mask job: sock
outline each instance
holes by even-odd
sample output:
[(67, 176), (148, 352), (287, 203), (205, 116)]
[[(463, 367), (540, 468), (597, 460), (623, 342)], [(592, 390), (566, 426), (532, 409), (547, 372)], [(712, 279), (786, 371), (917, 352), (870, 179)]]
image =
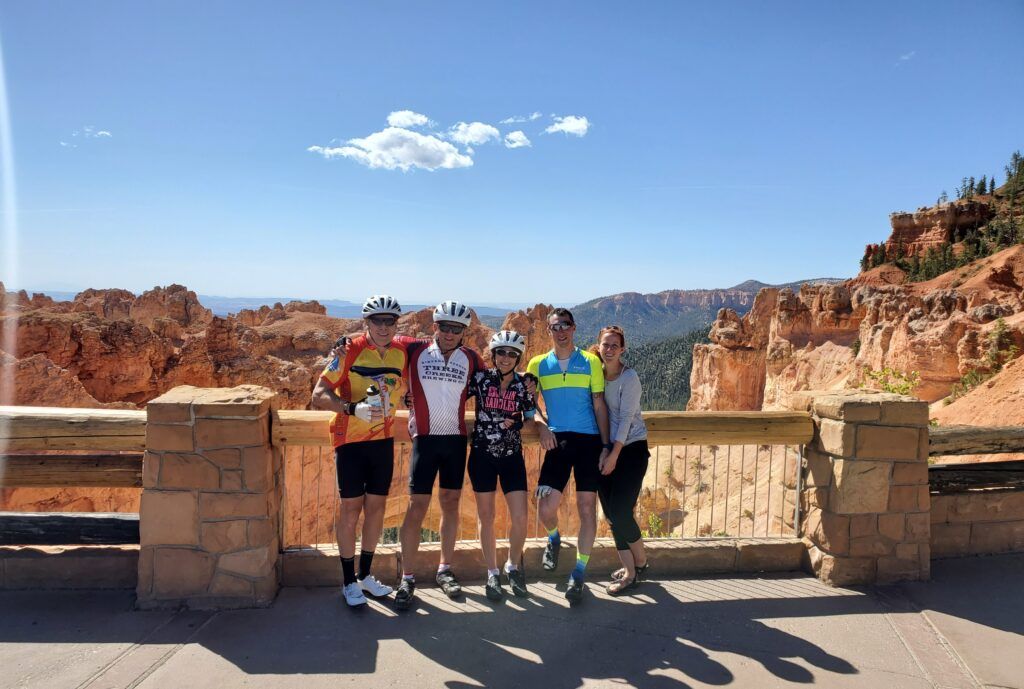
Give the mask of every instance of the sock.
[(450, 570), (450, 565), (441, 563), (443, 564), (439, 564), (437, 571), (439, 573), (445, 572)]
[(581, 553), (577, 555), (577, 560), (574, 568), (571, 573), (571, 578), (581, 580), (584, 578), (585, 569), (590, 559), (590, 554), (586, 555)]
[(556, 545), (560, 545), (560, 535), (557, 525), (556, 527), (547, 531), (549, 541)]
[(403, 577), (402, 575), (403, 580), (408, 580), (415, 583), (415, 579), (414, 574), (404, 573), (403, 571)]
[(492, 575), (496, 576), (500, 573), (500, 569), (489, 569), (487, 570), (488, 576)]
[(354, 557), (347, 557), (349, 558), (342, 557), (341, 562), (343, 577), (343, 582), (345, 586), (356, 581), (354, 566)]
[(507, 561), (505, 564), (505, 569), (506, 573), (510, 572), (515, 571), (517, 570), (517, 566), (512, 563), (511, 561)]
[(365, 579), (370, 573), (374, 552), (361, 550), (360, 554), (358, 579), (361, 580)]

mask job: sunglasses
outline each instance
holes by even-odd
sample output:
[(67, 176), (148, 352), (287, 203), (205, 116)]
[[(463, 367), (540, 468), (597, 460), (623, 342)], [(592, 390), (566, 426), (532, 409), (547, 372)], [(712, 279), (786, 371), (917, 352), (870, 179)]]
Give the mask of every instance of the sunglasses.
[(519, 358), (519, 353), (517, 350), (505, 349), (499, 349), (494, 349), (494, 355), (498, 357), (515, 358)]
[(390, 327), (395, 325), (397, 322), (397, 318), (393, 316), (372, 316), (367, 319), (373, 325)]
[(559, 322), (548, 326), (551, 331), (555, 332), (559, 332), (568, 330), (574, 327), (574, 323), (561, 321)]
[(438, 323), (438, 327), (441, 332), (449, 334), (462, 334), (465, 330), (465, 326), (460, 325), (456, 324), (442, 323)]

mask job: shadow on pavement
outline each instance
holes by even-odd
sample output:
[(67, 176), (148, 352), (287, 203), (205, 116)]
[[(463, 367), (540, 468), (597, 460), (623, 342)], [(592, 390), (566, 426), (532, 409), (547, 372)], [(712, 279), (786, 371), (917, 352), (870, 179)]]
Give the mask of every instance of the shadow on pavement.
[[(448, 681), (450, 687), (473, 686), (578, 687), (587, 679), (614, 679), (645, 687), (686, 687), (688, 681), (723, 686), (737, 679), (731, 670), (708, 654), (720, 652), (748, 657), (779, 679), (797, 683), (815, 683), (815, 675), (794, 659), (828, 672), (853, 675), (859, 672), (850, 661), (830, 654), (811, 641), (762, 622), (767, 619), (880, 613), (878, 602), (863, 593), (831, 589), (800, 575), (754, 578), (680, 580), (645, 582), (635, 595), (615, 599), (591, 594), (583, 605), (570, 610), (553, 585), (535, 585), (530, 600), (509, 599), (496, 607), (473, 592), (460, 601), (450, 601), (434, 588), (422, 588), (413, 610), (398, 615), (388, 604), (374, 603), (357, 612), (344, 607), (336, 589), (284, 589), (271, 609), (208, 613), (132, 612), (129, 593), (4, 593), (5, 622), (0, 628), (0, 642), (85, 643), (168, 643), (200, 645), (250, 675), (371, 674), (396, 661), (394, 641), (403, 642), (434, 664), (463, 675), (472, 682)], [(399, 656), (411, 663), (424, 662), (404, 648)], [(591, 591), (601, 591), (601, 584), (591, 583)]]

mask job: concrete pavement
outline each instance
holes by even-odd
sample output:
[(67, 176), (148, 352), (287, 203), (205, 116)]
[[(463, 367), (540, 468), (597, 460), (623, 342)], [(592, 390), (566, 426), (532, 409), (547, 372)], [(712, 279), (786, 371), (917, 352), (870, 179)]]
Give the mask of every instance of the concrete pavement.
[(608, 598), (596, 584), (583, 607), (568, 609), (558, 585), (534, 583), (532, 599), (492, 606), (473, 585), (461, 602), (451, 602), (430, 585), (419, 589), (417, 607), (401, 615), (377, 602), (358, 612), (343, 607), (336, 589), (284, 589), (271, 609), (216, 612), (133, 612), (130, 592), (0, 592), (0, 688), (93, 689), (175, 687), (335, 687), (339, 685), (444, 687), (503, 686), (546, 688), (589, 686), (673, 687), (818, 685), (828, 687), (972, 687), (981, 682), (1024, 689), (1024, 598), (1018, 593), (1024, 555), (935, 562), (933, 583), (863, 590), (833, 589), (801, 574), (713, 577), (647, 582), (632, 597)]

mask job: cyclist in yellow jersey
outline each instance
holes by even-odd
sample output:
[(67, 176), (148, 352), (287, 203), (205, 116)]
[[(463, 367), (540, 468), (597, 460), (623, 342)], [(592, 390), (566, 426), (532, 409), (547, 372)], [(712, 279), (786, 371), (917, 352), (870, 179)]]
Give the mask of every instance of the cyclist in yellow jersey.
[[(343, 595), (347, 604), (353, 607), (366, 605), (366, 592), (375, 597), (388, 596), (393, 588), (381, 583), (370, 573), (373, 556), (382, 531), (385, 506), (393, 475), (393, 443), (392, 428), (395, 410), (400, 400), (402, 376), (407, 360), (405, 346), (394, 339), (401, 308), (395, 299), (386, 295), (376, 295), (366, 300), (362, 310), (366, 332), (351, 339), (339, 355), (335, 355), (323, 372), (313, 392), (312, 407), (337, 412), (332, 426), (340, 501), (340, 511), (335, 524), (343, 576)], [(355, 570), (356, 529), (361, 512), (364, 517), (358, 575)]]

